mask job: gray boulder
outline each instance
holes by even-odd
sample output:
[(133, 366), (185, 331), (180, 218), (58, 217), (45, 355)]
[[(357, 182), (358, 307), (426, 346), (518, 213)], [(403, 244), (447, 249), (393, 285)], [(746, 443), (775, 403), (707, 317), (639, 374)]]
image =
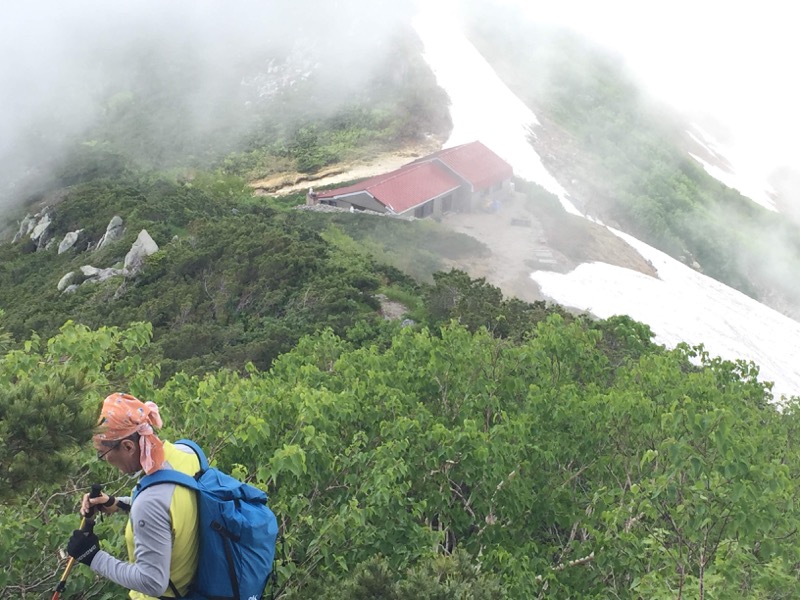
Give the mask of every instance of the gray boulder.
[(141, 268), (146, 257), (153, 254), (159, 250), (159, 247), (146, 230), (142, 229), (124, 260), (123, 271), (129, 277), (135, 275)]
[(99, 250), (117, 240), (122, 236), (124, 230), (122, 217), (114, 216), (110, 221), (104, 234), (98, 243), (95, 249)]
[(51, 223), (51, 220), (49, 212), (45, 212), (36, 223), (30, 234), (31, 240), (38, 242), (44, 239), (44, 237)]
[(21, 235), (26, 236), (30, 235), (33, 230), (38, 222), (40, 215), (38, 212), (36, 215), (27, 215), (21, 224), (20, 231)]
[(13, 243), (17, 242), (24, 237), (29, 235), (35, 226), (37, 222), (37, 218), (29, 214), (28, 213), (22, 221), (21, 220), (20, 226), (18, 231), (13, 239)]
[(60, 243), (58, 247), (58, 253), (59, 255), (65, 252), (74, 246), (84, 229), (79, 229), (79, 230), (68, 232)]
[(83, 265), (80, 269), (85, 278), (84, 283), (98, 283), (106, 280), (112, 277), (119, 276), (123, 274), (122, 270), (114, 268), (108, 268), (102, 269), (94, 267), (90, 265)]
[(77, 275), (75, 271), (69, 272), (60, 279), (57, 285), (57, 289), (62, 292), (66, 290), (66, 288), (70, 286), (75, 279), (76, 275)]

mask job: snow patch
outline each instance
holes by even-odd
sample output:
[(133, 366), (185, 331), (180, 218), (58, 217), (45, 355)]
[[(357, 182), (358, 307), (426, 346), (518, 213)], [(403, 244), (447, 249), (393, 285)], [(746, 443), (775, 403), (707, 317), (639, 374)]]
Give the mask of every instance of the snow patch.
[[(611, 230), (653, 263), (661, 279), (649, 277), (635, 271), (600, 263), (583, 264), (568, 274), (540, 271), (530, 274), (546, 295), (559, 303), (590, 311), (602, 318), (618, 314), (626, 314), (649, 325), (656, 335), (656, 341), (669, 347), (681, 342), (704, 345), (711, 354), (729, 360), (746, 359), (759, 365), (762, 380), (774, 381), (773, 394), (777, 400), (782, 395), (800, 395), (800, 324), (735, 290), (699, 273), (631, 236)], [(570, 202), (565, 191), (545, 168), (529, 141), (530, 126), (537, 122), (535, 115), (510, 91), (452, 21), (452, 14), (437, 17), (436, 7), (445, 8), (442, 4), (427, 4), (414, 23), (424, 45), (424, 57), (436, 75), (437, 80), (450, 96), (454, 130), (448, 146), (479, 139), (512, 165), (517, 175), (535, 182), (557, 195), (568, 212), (584, 217)]]
[(697, 272), (659, 251), (625, 233), (609, 229), (634, 248), (658, 270), (659, 280), (631, 270), (602, 263), (584, 263), (568, 274), (536, 271), (531, 276), (545, 294), (560, 303), (589, 311), (602, 319), (622, 313), (649, 325), (655, 334), (655, 341), (670, 348), (683, 341), (692, 345), (703, 344), (710, 354), (730, 360), (743, 359), (755, 362), (760, 367), (760, 379), (774, 382), (773, 393), (775, 398), (800, 394), (800, 372), (796, 365), (796, 358), (800, 352), (800, 323), (711, 278)]

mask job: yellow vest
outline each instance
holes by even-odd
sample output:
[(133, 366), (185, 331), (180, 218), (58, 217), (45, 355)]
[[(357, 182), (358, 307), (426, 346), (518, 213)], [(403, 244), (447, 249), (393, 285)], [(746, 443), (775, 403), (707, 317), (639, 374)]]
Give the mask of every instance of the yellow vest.
[[(170, 580), (177, 588), (182, 595), (186, 593), (189, 585), (192, 581), (197, 567), (199, 541), (197, 500), (195, 491), (176, 485), (169, 508), (172, 527), (172, 552), (170, 568)], [(169, 442), (164, 442), (165, 458), (172, 468), (192, 476), (200, 469), (199, 462), (194, 452), (184, 453)], [(135, 561), (133, 528), (129, 518), (126, 526), (125, 535), (130, 563)], [(136, 600), (158, 600), (140, 592), (130, 591), (129, 597)], [(173, 597), (172, 589), (168, 588), (164, 596)]]

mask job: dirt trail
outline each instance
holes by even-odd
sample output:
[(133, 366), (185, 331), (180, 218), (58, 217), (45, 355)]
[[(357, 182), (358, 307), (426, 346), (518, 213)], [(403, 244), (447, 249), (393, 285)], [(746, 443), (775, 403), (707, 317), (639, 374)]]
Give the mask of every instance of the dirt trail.
[(426, 141), (405, 146), (393, 152), (380, 153), (348, 163), (337, 164), (312, 175), (296, 172), (284, 173), (271, 177), (254, 181), (249, 184), (256, 195), (268, 195), (282, 196), (305, 191), (310, 187), (318, 187), (366, 178), (395, 170), (421, 157), (441, 149), (442, 141), (432, 137)]

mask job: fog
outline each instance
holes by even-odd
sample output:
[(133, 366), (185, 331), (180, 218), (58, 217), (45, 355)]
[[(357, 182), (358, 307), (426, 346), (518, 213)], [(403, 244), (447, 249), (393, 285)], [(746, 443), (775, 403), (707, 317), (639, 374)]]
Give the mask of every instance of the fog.
[[(795, 81), (793, 64), (800, 53), (800, 40), (795, 33), (795, 23), (790, 4), (770, 0), (760, 3), (729, 3), (710, 0), (647, 3), (621, 0), (599, 3), (582, 0), (567, 0), (558, 3), (507, 0), (502, 3), (521, 7), (536, 24), (566, 27), (621, 57), (622, 63), (649, 95), (674, 107), (688, 118), (690, 136), (723, 161), (713, 164), (693, 155), (709, 174), (764, 207), (800, 222), (800, 88)], [(769, 305), (794, 318), (800, 317), (797, 301), (800, 290), (795, 271), (798, 248), (795, 231), (778, 226), (778, 219), (761, 216), (749, 223), (734, 220), (723, 205), (712, 217), (719, 231), (742, 232), (748, 226), (767, 232), (769, 237), (758, 234), (740, 244), (740, 253), (729, 257), (761, 290), (760, 297)]]
[[(415, 12), (414, 0), (386, 3), (352, 0), (322, 3), (311, 0), (242, 0), (232, 3), (204, 0), (114, 0), (35, 1), (5, 0), (0, 33), (0, 217), (13, 199), (24, 197), (24, 186), (42, 175), (69, 144), (86, 133), (105, 114), (114, 95), (131, 91), (136, 81), (156, 64), (164, 72), (151, 74), (169, 79), (171, 68), (184, 68), (190, 56), (193, 69), (183, 119), (199, 132), (238, 126), (228, 103), (234, 97), (241, 105), (270, 91), (260, 75), (269, 74), (275, 87), (277, 69), (286, 68), (285, 81), (300, 79), (316, 68), (329, 74), (326, 99), (335, 103), (336, 91), (356, 90), (393, 31), (402, 23), (408, 23)], [(461, 0), (485, 5), (520, 4), (536, 22), (566, 26), (619, 53), (652, 93), (691, 114), (712, 135), (741, 178), (754, 190), (786, 164), (800, 172), (797, 137), (800, 132), (800, 87), (795, 86), (791, 61), (800, 54), (800, 39), (792, 32), (791, 3), (770, 0), (754, 5), (710, 0), (644, 3), (632, 0), (540, 2), (533, 0)], [(780, 170), (781, 191), (794, 193), (794, 177), (788, 177)]]
[[(364, 81), (399, 25), (410, 20), (411, 2), (400, 1), (384, 6), (366, 0), (324, 3), (306, 0), (214, 2), (206, 0), (116, 0), (24, 1), (5, 0), (0, 25), (0, 201), (0, 217), (5, 216), (52, 170), (76, 142), (97, 142), (88, 137), (99, 120), (113, 118), (113, 110), (135, 94), (171, 94), (170, 84), (185, 86), (175, 101), (183, 127), (199, 135), (212, 131), (235, 131), (248, 105), (263, 99), (281, 85), (292, 85), (315, 71), (323, 73), (318, 82), (325, 90), (324, 101), (333, 104)], [(156, 131), (158, 115), (152, 116), (153, 127)]]
[(532, 20), (564, 25), (621, 54), (627, 65), (653, 94), (691, 115), (717, 138), (718, 143), (735, 170), (749, 185), (758, 180), (763, 186), (781, 167), (789, 166), (800, 173), (800, 110), (800, 87), (796, 83), (796, 57), (800, 55), (800, 39), (797, 35), (793, 4), (779, 0), (767, 0), (756, 3), (725, 2), (721, 0), (678, 0), (668, 3), (638, 2), (634, 0), (611, 0), (599, 3), (588, 0), (564, 0), (560, 2), (541, 2), (534, 0), (504, 0), (524, 6)]

